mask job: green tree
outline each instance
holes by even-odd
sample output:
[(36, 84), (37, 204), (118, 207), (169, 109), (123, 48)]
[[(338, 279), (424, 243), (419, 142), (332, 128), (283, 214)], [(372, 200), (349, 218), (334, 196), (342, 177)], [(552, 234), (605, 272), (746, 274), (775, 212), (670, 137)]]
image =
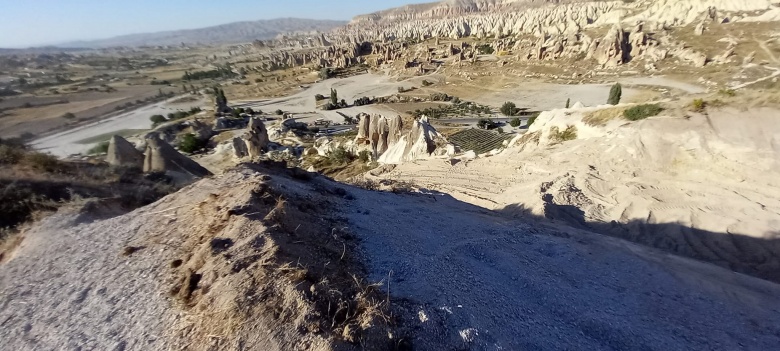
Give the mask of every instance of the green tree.
[(570, 108), (570, 98), (567, 98), (566, 105), (565, 103), (565, 108), (568, 108), (566, 109)]
[(481, 129), (494, 129), (498, 127), (496, 123), (489, 119), (480, 119), (477, 124), (477, 126)]
[(514, 118), (509, 122), (511, 126), (517, 128), (517, 127), (521, 126), (522, 122), (519, 118)]
[(507, 116), (513, 116), (517, 115), (520, 111), (513, 102), (505, 102), (500, 109), (501, 113)]
[(607, 103), (611, 105), (615, 105), (619, 104), (622, 94), (622, 87), (619, 83), (615, 83), (610, 90), (609, 97)]
[(330, 100), (331, 104), (336, 105), (338, 105), (338, 94), (336, 89), (331, 88), (330, 93)]

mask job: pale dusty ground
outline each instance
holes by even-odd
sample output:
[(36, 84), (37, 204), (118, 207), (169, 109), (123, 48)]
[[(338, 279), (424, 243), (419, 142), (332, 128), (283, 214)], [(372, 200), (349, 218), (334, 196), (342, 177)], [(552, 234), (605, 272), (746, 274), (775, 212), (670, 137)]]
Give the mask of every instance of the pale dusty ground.
[(94, 146), (94, 144), (84, 144), (79, 142), (96, 136), (129, 129), (149, 129), (153, 126), (149, 118), (156, 114), (166, 115), (179, 109), (184, 110), (205, 105), (205, 101), (177, 104), (170, 103), (179, 98), (174, 98), (167, 101), (147, 106), (106, 119), (37, 139), (32, 142), (32, 146), (38, 150), (50, 153), (56, 156), (62, 157), (85, 152)]
[[(403, 321), (404, 334), (419, 350), (614, 349), (680, 350), (699, 349), (770, 350), (780, 342), (780, 286), (715, 267), (575, 229), (514, 219), (441, 195), (376, 193), (335, 183), (323, 178), (302, 181), (271, 173), (273, 187), (283, 194), (322, 198), (334, 204), (349, 230), (357, 236), (360, 253), (368, 268), (369, 282), (381, 282)], [(0, 334), (3, 350), (41, 349), (151, 350), (180, 349), (208, 349), (208, 344), (175, 337), (189, 334), (193, 325), (214, 328), (215, 336), (204, 339), (222, 346), (255, 343), (269, 350), (288, 350), (282, 345), (319, 345), (317, 349), (327, 349), (310, 334), (297, 334), (288, 324), (277, 324), (273, 332), (265, 327), (246, 330), (250, 339), (234, 340), (223, 333), (234, 325), (265, 325), (269, 321), (244, 324), (239, 317), (228, 325), (213, 325), (211, 310), (182, 312), (165, 297), (171, 288), (167, 276), (172, 258), (181, 258), (178, 242), (189, 241), (202, 242), (207, 228), (193, 228), (188, 218), (210, 201), (225, 204), (219, 211), (233, 211), (235, 216), (225, 223), (217, 216), (205, 221), (241, 234), (248, 222), (257, 222), (250, 214), (241, 215), (241, 202), (230, 197), (246, 198), (248, 194), (235, 185), (258, 180), (258, 175), (242, 170), (199, 182), (152, 205), (114, 219), (76, 225), (65, 215), (56, 215), (30, 231), (11, 261), (0, 266), (0, 293), (3, 297), (0, 313)], [(226, 277), (206, 275), (211, 292), (229, 288)], [(142, 244), (147, 246), (129, 257), (120, 255), (124, 246)], [(205, 290), (199, 290), (200, 301), (222, 301)], [(349, 196), (327, 195), (333, 187), (345, 187)]]
[[(780, 182), (780, 111), (765, 108), (742, 111), (733, 109), (711, 110), (709, 116), (695, 115), (691, 119), (658, 117), (635, 123), (617, 119), (605, 127), (591, 127), (581, 122), (583, 111), (559, 110), (542, 114), (528, 132), (540, 134), (541, 140), (512, 147), (497, 156), (452, 164), (442, 159), (422, 160), (403, 164), (382, 178), (412, 181), (425, 188), (447, 193), (463, 201), (487, 208), (518, 214), (529, 214), (563, 221), (572, 225), (613, 235), (778, 281), (780, 265), (776, 253), (780, 251)], [(548, 140), (549, 129), (555, 125), (564, 130), (567, 125), (577, 125), (578, 140), (555, 144)]]

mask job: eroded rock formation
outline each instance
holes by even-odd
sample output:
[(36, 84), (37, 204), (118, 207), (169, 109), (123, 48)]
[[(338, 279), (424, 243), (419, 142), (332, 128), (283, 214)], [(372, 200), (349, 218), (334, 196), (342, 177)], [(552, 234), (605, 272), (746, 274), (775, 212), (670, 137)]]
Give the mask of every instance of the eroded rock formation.
[(136, 149), (134, 145), (120, 136), (114, 135), (110, 140), (106, 158), (106, 162), (114, 166), (142, 168), (144, 164), (144, 155)]
[(184, 180), (211, 175), (209, 171), (193, 160), (177, 151), (169, 144), (161, 139), (155, 132), (146, 137), (146, 149), (143, 167), (143, 172), (162, 172), (167, 174), (178, 180)]

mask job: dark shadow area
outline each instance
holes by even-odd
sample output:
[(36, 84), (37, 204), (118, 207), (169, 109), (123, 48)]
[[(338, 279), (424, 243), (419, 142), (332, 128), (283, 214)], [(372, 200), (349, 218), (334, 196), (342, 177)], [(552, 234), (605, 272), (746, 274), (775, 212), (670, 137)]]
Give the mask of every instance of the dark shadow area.
[(773, 239), (765, 239), (753, 237), (740, 233), (718, 233), (690, 227), (676, 223), (650, 223), (646, 221), (636, 220), (625, 223), (592, 221), (587, 219), (583, 211), (575, 206), (567, 205), (560, 205), (553, 203), (551, 194), (545, 196), (544, 216), (533, 215), (529, 209), (520, 204), (509, 205), (497, 212), (504, 215), (514, 217), (520, 216), (541, 221), (557, 221), (572, 227), (626, 240), (677, 255), (694, 259), (717, 265), (730, 270), (775, 282), (780, 283), (780, 232), (775, 232), (770, 235)]

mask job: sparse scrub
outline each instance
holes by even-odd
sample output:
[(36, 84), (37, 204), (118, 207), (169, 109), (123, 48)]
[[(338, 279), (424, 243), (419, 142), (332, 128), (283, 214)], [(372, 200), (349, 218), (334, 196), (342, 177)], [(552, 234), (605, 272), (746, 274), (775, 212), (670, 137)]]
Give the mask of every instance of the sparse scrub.
[(717, 92), (721, 95), (725, 96), (732, 97), (736, 95), (736, 91), (732, 89), (722, 89)]
[(17, 164), (23, 159), (24, 155), (24, 150), (19, 147), (4, 144), (0, 144), (0, 164), (8, 165)]
[(328, 154), (328, 158), (334, 163), (339, 164), (344, 164), (349, 162), (352, 160), (352, 156), (345, 148), (340, 146), (332, 151)]
[(37, 152), (28, 152), (25, 156), (23, 162), (27, 165), (36, 170), (40, 171), (44, 171), (52, 173), (61, 171), (63, 167), (62, 163), (54, 156), (48, 154)]
[(365, 163), (369, 161), (370, 159), (370, 152), (366, 150), (363, 150), (358, 153), (358, 158), (361, 162)]
[(91, 148), (89, 149), (87, 153), (91, 155), (100, 154), (104, 154), (108, 152), (109, 144), (108, 140), (97, 144)]
[(566, 141), (575, 140), (577, 137), (577, 128), (573, 125), (569, 125), (564, 131), (560, 131), (558, 127), (552, 127), (550, 130), (550, 139), (555, 142), (558, 143)]
[(629, 120), (635, 121), (658, 115), (664, 109), (657, 104), (642, 104), (644, 105), (639, 105), (626, 109), (623, 113), (624, 117)]
[(624, 109), (619, 107), (613, 108), (608, 108), (590, 112), (586, 114), (583, 118), (583, 122), (591, 126), (605, 126), (607, 122), (611, 120), (619, 117), (623, 115)]
[(695, 112), (703, 112), (708, 104), (702, 99), (694, 99), (691, 104), (691, 109)]
[(480, 54), (485, 55), (489, 55), (494, 53), (495, 51), (493, 47), (489, 44), (482, 44), (475, 47)]
[(206, 146), (204, 142), (198, 139), (195, 135), (191, 133), (187, 133), (182, 136), (178, 146), (181, 151), (188, 153), (192, 153), (201, 149)]

